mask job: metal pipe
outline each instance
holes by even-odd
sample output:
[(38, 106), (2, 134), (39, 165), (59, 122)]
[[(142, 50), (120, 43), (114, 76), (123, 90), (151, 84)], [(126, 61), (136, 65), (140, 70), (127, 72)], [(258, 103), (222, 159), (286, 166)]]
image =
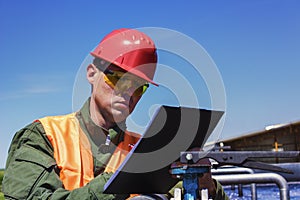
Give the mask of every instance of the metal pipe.
[(243, 191), (242, 184), (238, 184), (238, 193), (239, 197), (242, 197), (243, 195)]
[(225, 168), (212, 169), (211, 171), (213, 175), (226, 174), (241, 174), (243, 173), (254, 174), (254, 170), (250, 169), (250, 168), (234, 167), (225, 167), (227, 168), (223, 167)]
[[(300, 179), (300, 162), (296, 163), (285, 163), (271, 164), (278, 167), (281, 167), (287, 169), (294, 172), (292, 173), (294, 174), (283, 173), (279, 172), (275, 172), (277, 173), (285, 178), (288, 182), (295, 181), (299, 181)], [(263, 170), (254, 169), (254, 172), (257, 173), (270, 173), (273, 171)]]
[[(212, 174), (212, 175), (216, 175), (233, 174), (245, 174), (243, 173), (253, 174), (255, 173), (254, 170), (250, 169), (251, 168), (235, 167), (222, 167), (224, 168), (213, 169), (211, 170)], [(257, 198), (257, 194), (256, 185), (257, 184), (253, 183), (251, 185), (251, 192), (252, 200), (256, 200)], [(243, 188), (239, 188), (240, 191)]]
[(277, 183), (275, 184), (279, 187), (280, 193), (280, 199), (283, 200), (289, 200), (289, 188), (286, 180), (281, 176), (277, 174), (273, 173), (261, 173), (257, 174), (249, 174), (229, 175), (223, 175), (213, 176), (213, 178), (214, 178), (224, 185), (237, 184), (242, 183), (240, 184), (260, 183)]

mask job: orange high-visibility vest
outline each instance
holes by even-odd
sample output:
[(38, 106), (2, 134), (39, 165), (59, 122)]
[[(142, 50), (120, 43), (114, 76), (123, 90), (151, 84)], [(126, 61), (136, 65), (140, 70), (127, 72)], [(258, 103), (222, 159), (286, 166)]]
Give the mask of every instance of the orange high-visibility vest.
[[(94, 178), (94, 168), (93, 157), (90, 143), (86, 135), (81, 128), (78, 120), (75, 115), (77, 113), (70, 113), (72, 114), (61, 116), (46, 117), (39, 120), (43, 126), (47, 136), (53, 147), (54, 151), (54, 155), (57, 165), (60, 170), (60, 177), (66, 190), (72, 190), (84, 186)], [(132, 145), (136, 144), (140, 137), (138, 134), (126, 131), (124, 136), (124, 140), (118, 145), (107, 165), (105, 169), (106, 172), (115, 172), (126, 156), (131, 149)]]

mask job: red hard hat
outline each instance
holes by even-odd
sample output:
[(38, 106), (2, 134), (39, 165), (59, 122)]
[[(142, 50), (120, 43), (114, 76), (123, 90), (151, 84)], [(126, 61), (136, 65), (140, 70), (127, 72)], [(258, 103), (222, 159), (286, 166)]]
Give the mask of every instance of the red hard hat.
[(144, 33), (134, 29), (129, 29), (124, 28), (115, 30), (108, 34), (103, 39), (98, 45), (91, 53), (94, 57), (98, 57), (116, 65), (125, 70), (135, 75), (140, 77), (149, 82), (155, 85), (159, 85), (153, 82), (153, 77), (156, 69), (157, 57), (156, 48), (151, 38)]

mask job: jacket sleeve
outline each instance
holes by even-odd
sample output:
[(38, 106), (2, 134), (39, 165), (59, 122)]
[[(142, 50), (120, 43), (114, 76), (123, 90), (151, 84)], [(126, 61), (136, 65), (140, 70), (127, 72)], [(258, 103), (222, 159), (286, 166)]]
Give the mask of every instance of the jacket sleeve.
[(2, 192), (4, 193), (5, 199), (43, 199), (93, 199), (110, 200), (115, 199), (125, 199), (125, 197), (121, 195), (103, 194), (103, 187), (106, 182), (110, 178), (111, 174), (107, 173), (103, 173), (94, 178), (92, 181), (83, 187), (70, 191), (64, 189), (62, 182), (59, 177), (59, 172), (57, 168), (55, 160), (53, 156), (53, 150), (51, 144), (48, 140), (42, 125), (38, 122), (34, 122), (23, 129), (16, 133), (12, 141), (9, 151), (2, 186)]
[(217, 188), (216, 191), (216, 197), (215, 195), (214, 200), (229, 200), (229, 198), (225, 192), (222, 186), (219, 182), (215, 180), (216, 188)]

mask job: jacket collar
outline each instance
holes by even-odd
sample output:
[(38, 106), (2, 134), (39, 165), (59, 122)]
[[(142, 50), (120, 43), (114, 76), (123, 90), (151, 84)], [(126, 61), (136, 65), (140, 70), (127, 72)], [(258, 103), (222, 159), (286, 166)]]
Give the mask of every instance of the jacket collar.
[(90, 97), (84, 104), (82, 108), (77, 112), (77, 116), (82, 123), (83, 127), (82, 127), (89, 137), (93, 134), (98, 134), (102, 136), (101, 139), (101, 143), (105, 143), (106, 138), (108, 134), (110, 135), (111, 139), (112, 142), (116, 144), (120, 142), (123, 138), (124, 131), (126, 130), (126, 126), (125, 121), (117, 124), (113, 127), (108, 130), (103, 127), (99, 126), (93, 122), (93, 121), (90, 116)]

